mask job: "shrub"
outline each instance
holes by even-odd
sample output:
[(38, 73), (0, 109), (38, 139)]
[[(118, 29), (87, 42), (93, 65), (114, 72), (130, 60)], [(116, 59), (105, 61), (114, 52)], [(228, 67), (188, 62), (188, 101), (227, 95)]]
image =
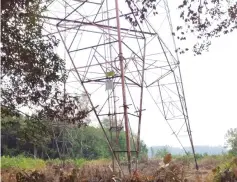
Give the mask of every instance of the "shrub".
[(45, 167), (46, 165), (45, 161), (44, 161), (40, 159), (35, 159), (22, 156), (11, 157), (7, 156), (2, 156), (1, 159), (1, 167), (2, 169), (7, 168), (12, 168), (29, 169), (40, 169)]

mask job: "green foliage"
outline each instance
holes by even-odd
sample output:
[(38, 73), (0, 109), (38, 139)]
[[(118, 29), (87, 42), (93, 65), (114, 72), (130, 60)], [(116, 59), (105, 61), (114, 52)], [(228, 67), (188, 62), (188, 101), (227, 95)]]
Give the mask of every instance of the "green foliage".
[(237, 29), (237, 1), (225, 1), (215, 0), (211, 1), (203, 0), (205, 1), (198, 0), (190, 1), (184, 0), (182, 4), (178, 8), (181, 10), (180, 17), (185, 23), (185, 27), (179, 26), (177, 28), (177, 37), (180, 41), (185, 40), (188, 33), (196, 33), (197, 42), (193, 47), (193, 51), (196, 55), (200, 55), (203, 51), (208, 49), (211, 44), (211, 39), (230, 33)]
[(73, 143), (74, 148), (73, 149), (75, 154), (77, 154), (73, 157), (82, 157), (88, 159), (92, 159), (105, 158), (110, 156), (109, 150), (106, 143), (105, 138), (101, 129), (89, 126), (87, 127), (83, 127), (79, 129), (73, 129), (75, 134), (76, 132), (77, 134)]
[(51, 139), (50, 132), (47, 121), (42, 121), (34, 120), (34, 119), (21, 116), (7, 116), (3, 114), (2, 116), (1, 114), (1, 145), (2, 143), (1, 149), (2, 155), (8, 155), (13, 156), (18, 155), (22, 153), (28, 154), (33, 153), (34, 148), (41, 148), (41, 150), (46, 150), (46, 146), (50, 143)]
[(140, 154), (140, 158), (145, 157), (147, 158), (148, 156), (148, 148), (144, 142), (144, 141), (141, 140), (140, 143), (141, 141), (140, 147), (141, 145)]
[(230, 148), (229, 152), (231, 153), (229, 154), (237, 155), (237, 128), (232, 128), (228, 130), (225, 137), (226, 139), (227, 147)]
[(192, 163), (193, 161), (193, 155), (181, 155), (179, 156), (171, 156), (177, 161), (179, 161), (186, 165), (188, 165)]
[[(115, 147), (118, 147), (117, 150), (126, 151), (126, 135), (124, 131), (120, 131), (119, 136), (119, 145)], [(139, 159), (143, 158), (147, 158), (148, 150), (148, 149), (145, 143), (141, 139), (140, 144), (140, 148)], [(110, 123), (109, 118), (108, 119), (107, 117), (102, 120), (102, 124), (106, 131), (108, 137), (109, 135), (111, 138), (109, 131), (110, 127)], [(133, 135), (134, 136), (130, 138), (131, 150), (135, 151), (136, 150), (135, 146), (136, 146), (137, 137), (134, 133)], [(124, 159), (127, 157), (125, 153), (121, 153), (120, 156), (123, 160)], [(112, 143), (114, 143), (113, 140)], [(109, 150), (108, 147), (107, 150)]]
[(43, 105), (55, 91), (54, 89), (56, 85), (64, 80), (65, 64), (64, 60), (60, 59), (58, 55), (54, 52), (59, 42), (53, 35), (45, 36), (43, 35), (42, 20), (34, 15), (39, 15), (44, 11), (44, 7), (41, 6), (41, 0), (30, 1), (8, 0), (3, 2), (1, 12), (1, 53), (1, 79), (3, 86), (1, 87), (2, 99), (2, 104), (6, 106), (13, 107), (32, 104), (39, 106)]
[[(231, 1), (214, 0), (210, 1), (206, 0), (190, 0), (192, 1), (183, 0), (181, 5), (178, 6), (180, 13), (180, 19), (183, 21), (173, 30), (176, 31), (172, 33), (178, 40), (183, 41), (187, 40), (187, 34), (195, 34), (197, 40), (193, 47), (193, 51), (196, 55), (200, 55), (203, 51), (207, 50), (211, 44), (211, 39), (222, 36), (223, 34), (227, 34), (232, 32), (237, 29), (237, 2), (230, 0)], [(137, 12), (134, 16), (128, 15), (124, 17), (133, 25), (137, 27), (139, 19), (142, 24), (144, 20), (148, 13), (153, 12), (154, 15), (160, 14), (158, 13), (156, 8), (158, 4), (158, 0), (148, 0), (140, 2), (141, 1), (126, 0), (129, 7), (132, 11)], [(181, 47), (175, 50), (181, 54), (183, 54), (190, 49)]]
[(233, 160), (226, 160), (223, 162), (218, 166), (212, 170), (213, 174), (212, 176), (212, 180), (215, 182), (230, 181), (236, 181), (237, 179), (237, 158), (231, 159)]
[(76, 123), (80, 126), (84, 124), (84, 120), (88, 115), (90, 111), (88, 110), (87, 103), (84, 98), (80, 98), (70, 95), (66, 92), (60, 92), (60, 88), (67, 79), (65, 67), (65, 61), (58, 56), (55, 52), (55, 48), (58, 46), (59, 42), (54, 35), (44, 35), (43, 26), (44, 20), (37, 16), (40, 15), (45, 11), (44, 3), (40, 0), (7, 0), (2, 2), (1, 17), (1, 54), (1, 79), (2, 83), (1, 92), (1, 106), (10, 109), (20, 108), (23, 106), (30, 106), (36, 110), (36, 116), (41, 119), (54, 120), (62, 121), (62, 115), (66, 121), (74, 124)]
[(87, 102), (83, 99), (71, 95), (66, 92), (60, 92), (60, 89), (67, 79), (65, 65), (65, 60), (61, 59), (55, 52), (59, 42), (54, 35), (45, 35), (43, 29), (44, 20), (38, 16), (45, 12), (44, 1), (38, 0), (7, 0), (2, 2), (1, 19), (1, 31), (2, 35), (1, 44), (1, 79), (2, 83), (1, 92), (1, 105), (11, 109), (20, 108), (23, 106), (30, 106), (36, 110), (36, 116), (41, 119), (54, 120), (62, 121), (62, 119), (74, 124), (76, 123), (80, 126), (84, 124), (84, 120), (90, 112), (87, 106)]
[(157, 157), (161, 157), (162, 158), (167, 154), (169, 153), (168, 147), (163, 147), (165, 148), (159, 149), (157, 150), (155, 156)]
[[(45, 160), (32, 158), (23, 156), (24, 155), (19, 155), (14, 157), (6, 156), (1, 156), (1, 168), (3, 169), (12, 168), (16, 168), (29, 170), (38, 169), (42, 169), (46, 167), (48, 165), (52, 165), (52, 164), (57, 166), (62, 165), (63, 161), (59, 159), (53, 159)], [(103, 163), (104, 159), (94, 160), (87, 160), (83, 158), (77, 158), (75, 159), (67, 159), (63, 162), (66, 164), (71, 164), (75, 166), (76, 167), (81, 167), (86, 164), (93, 163)]]
[(41, 160), (42, 159), (37, 159), (29, 158), (22, 156), (11, 157), (7, 156), (2, 156), (1, 159), (1, 168), (12, 168), (29, 169), (40, 169), (45, 167), (46, 165), (45, 161)]
[[(80, 158), (90, 159), (109, 158), (111, 155), (106, 141), (102, 129), (89, 126), (84, 126), (79, 128), (73, 125), (66, 130), (68, 131), (63, 130), (63, 128), (56, 126), (52, 126), (49, 121), (39, 120), (32, 118), (20, 116), (15, 116), (7, 115), (9, 116), (3, 114), (1, 120), (2, 120), (1, 143), (1, 151), (2, 155), (15, 156), (21, 154), (32, 157), (39, 157), (45, 159), (51, 158), (52, 159), (59, 158), (63, 158), (67, 159), (71, 158), (75, 159)], [(119, 138), (120, 150), (125, 150), (126, 146), (126, 140), (125, 133), (122, 131)], [(141, 156), (147, 155), (147, 148), (143, 141), (141, 141)], [(63, 143), (57, 141), (61, 141), (64, 139), (66, 143), (66, 151), (64, 156), (62, 155), (63, 151)]]
[(74, 164), (78, 167), (80, 167), (87, 162), (87, 160), (82, 158), (80, 159), (76, 159), (74, 160)]
[[(202, 162), (204, 160), (214, 160), (221, 163), (225, 161), (228, 161), (234, 156), (230, 154), (211, 155), (205, 154), (198, 154), (197, 152), (196, 157), (198, 161), (198, 162)], [(192, 162), (193, 160), (193, 155), (191, 154), (187, 154), (189, 155), (173, 155), (173, 158), (179, 160), (184, 160), (182, 159)]]

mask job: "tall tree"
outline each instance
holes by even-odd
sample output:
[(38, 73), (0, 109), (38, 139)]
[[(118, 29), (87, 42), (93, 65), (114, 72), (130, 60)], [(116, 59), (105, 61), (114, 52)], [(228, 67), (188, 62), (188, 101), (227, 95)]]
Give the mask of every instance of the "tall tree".
[(48, 144), (50, 143), (51, 139), (50, 128), (47, 123), (49, 122), (44, 121), (38, 121), (31, 117), (24, 116), (19, 113), (13, 113), (9, 110), (8, 109), (3, 107), (1, 110), (1, 144), (2, 142), (1, 151), (2, 155), (17, 155), (23, 153), (28, 154), (26, 155), (31, 154), (33, 155), (34, 149), (40, 149), (43, 152), (45, 152)]
[(1, 78), (2, 84), (1, 91), (2, 95), (1, 100), (2, 105), (11, 108), (26, 106), (32, 106), (35, 110), (37, 107), (38, 116), (45, 119), (54, 120), (66, 120), (72, 123), (82, 124), (89, 113), (88, 106), (84, 101), (78, 97), (72, 96), (65, 91), (61, 91), (63, 86), (67, 79), (65, 67), (65, 61), (56, 54), (55, 49), (58, 45), (59, 41), (52, 35), (45, 35), (43, 29), (43, 20), (38, 15), (42, 14), (46, 8), (44, 4), (47, 0), (7, 0), (2, 2), (1, 33), (2, 42), (1, 49)]
[(225, 137), (226, 138), (226, 142), (227, 146), (230, 150), (230, 153), (236, 155), (237, 155), (237, 128), (232, 128), (228, 130)]
[[(42, 29), (42, 20), (35, 15), (41, 14), (44, 10), (44, 7), (40, 5), (40, 0), (5, 0), (1, 1), (2, 5), (1, 16), (1, 53), (1, 77), (2, 85), (1, 89), (2, 95), (2, 103), (3, 105), (12, 107), (32, 104), (37, 105), (44, 104), (47, 99), (52, 95), (55, 89), (64, 80), (65, 62), (54, 52), (59, 42), (53, 35), (44, 36)], [(24, 15), (21, 13), (27, 13)]]

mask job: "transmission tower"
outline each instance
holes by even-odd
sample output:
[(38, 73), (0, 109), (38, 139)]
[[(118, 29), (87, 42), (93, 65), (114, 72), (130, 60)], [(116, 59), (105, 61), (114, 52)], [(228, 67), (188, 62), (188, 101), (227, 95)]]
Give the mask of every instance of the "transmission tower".
[[(187, 152), (183, 145), (179, 136), (186, 132), (190, 142), (195, 157), (191, 130), (185, 98), (181, 75), (178, 54), (175, 52), (176, 48), (172, 35), (172, 26), (169, 8), (167, 0), (163, 0), (157, 1), (156, 8), (158, 14), (153, 11), (147, 13), (145, 18), (141, 24), (138, 18), (125, 1), (111, 0), (92, 0), (88, 1), (74, 0), (54, 0), (48, 5), (48, 9), (42, 17), (45, 21), (44, 28), (51, 34), (58, 36), (61, 40), (60, 50), (66, 50), (68, 59), (71, 63), (67, 65), (70, 74), (67, 83), (74, 93), (85, 92), (96, 117), (103, 131), (112, 155), (113, 161), (113, 170), (116, 171), (117, 165), (121, 173), (120, 158), (121, 154), (126, 154), (128, 169), (129, 173), (138, 166), (132, 163), (132, 158), (138, 159), (140, 148), (140, 135), (143, 111), (145, 111), (143, 104), (143, 100), (145, 93), (151, 96), (154, 104), (162, 114), (170, 127), (174, 135), (182, 147)], [(126, 149), (122, 149), (119, 143), (119, 139), (121, 131), (125, 131), (126, 135)], [(109, 118), (109, 135), (102, 121), (104, 117)], [(128, 17), (132, 17), (137, 21), (137, 25), (131, 24)], [(142, 7), (142, 2), (136, 2), (137, 7)], [(67, 13), (62, 13), (65, 8)], [(165, 29), (161, 28), (166, 25)], [(65, 39), (65, 31), (67, 35)]]

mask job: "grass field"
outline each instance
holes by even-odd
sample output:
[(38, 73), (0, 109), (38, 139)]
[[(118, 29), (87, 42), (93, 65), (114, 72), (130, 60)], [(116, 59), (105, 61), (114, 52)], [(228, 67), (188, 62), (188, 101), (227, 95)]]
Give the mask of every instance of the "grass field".
[[(138, 171), (133, 172), (132, 176), (119, 177), (118, 173), (112, 173), (110, 160), (106, 159), (87, 161), (84, 159), (66, 160), (64, 164), (58, 159), (44, 161), (40, 159), (27, 158), (23, 156), (12, 157), (4, 156), (1, 157), (1, 181), (4, 182), (79, 182), (113, 181), (134, 181), (140, 182), (140, 181), (175, 182), (196, 182), (200, 181), (207, 182), (218, 182), (224, 179), (227, 182), (228, 180), (237, 181), (237, 159), (232, 156), (224, 155), (220, 155), (218, 156), (206, 156), (198, 159), (199, 166), (199, 170), (197, 171), (191, 157), (175, 156), (167, 156), (162, 159), (143, 160), (139, 162)], [(122, 167), (126, 173), (126, 167), (125, 165)]]

